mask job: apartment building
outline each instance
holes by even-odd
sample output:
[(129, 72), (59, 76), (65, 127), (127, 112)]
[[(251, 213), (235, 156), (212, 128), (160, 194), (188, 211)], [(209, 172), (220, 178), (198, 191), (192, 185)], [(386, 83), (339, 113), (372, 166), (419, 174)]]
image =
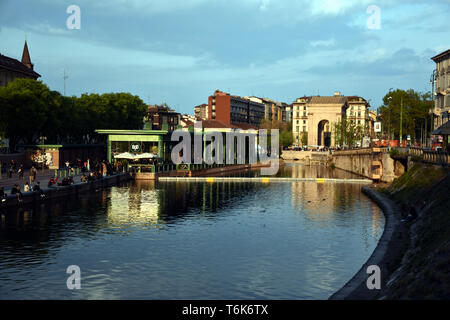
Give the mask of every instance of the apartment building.
[(435, 120), (434, 127), (437, 128), (449, 121), (450, 117), (450, 49), (431, 58), (436, 64), (436, 68), (433, 74), (432, 82), (433, 80), (435, 85), (434, 92), (435, 103), (434, 108)]
[(227, 124), (247, 124), (253, 126), (258, 127), (264, 117), (265, 109), (264, 104), (254, 100), (229, 94), (216, 89), (213, 95), (208, 98), (208, 103), (207, 120), (218, 120)]

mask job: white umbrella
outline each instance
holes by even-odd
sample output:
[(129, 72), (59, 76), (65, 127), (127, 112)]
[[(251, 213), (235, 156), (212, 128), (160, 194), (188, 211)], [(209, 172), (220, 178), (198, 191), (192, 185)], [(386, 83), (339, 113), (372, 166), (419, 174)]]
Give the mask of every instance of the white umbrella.
[(138, 159), (143, 159), (156, 158), (157, 156), (151, 153), (141, 153), (143, 154), (136, 155), (135, 158)]
[(114, 156), (114, 158), (119, 159), (136, 159), (136, 156), (128, 152), (123, 153), (119, 154), (118, 154)]

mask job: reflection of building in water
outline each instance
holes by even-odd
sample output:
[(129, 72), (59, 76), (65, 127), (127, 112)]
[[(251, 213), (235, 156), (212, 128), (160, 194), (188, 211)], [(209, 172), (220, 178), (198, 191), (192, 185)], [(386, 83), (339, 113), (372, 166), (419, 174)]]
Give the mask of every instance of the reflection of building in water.
[(306, 215), (313, 220), (319, 220), (326, 221), (330, 219), (334, 212), (334, 198), (335, 188), (331, 185), (326, 185), (322, 183), (310, 182), (296, 182), (292, 184), (292, 206), (297, 209), (300, 210), (304, 209)]
[(374, 202), (370, 202), (370, 207), (373, 214), (372, 217), (372, 236), (374, 236), (381, 233), (381, 232), (384, 227), (384, 222), (382, 223), (380, 222), (384, 221), (384, 218), (382, 218), (383, 214), (381, 210)]
[(159, 191), (153, 187), (149, 188), (135, 185), (131, 187), (118, 188), (116, 187), (111, 189), (109, 204), (107, 208), (107, 220), (108, 224), (113, 225), (133, 224), (142, 225), (153, 225), (161, 223), (159, 220), (160, 204)]

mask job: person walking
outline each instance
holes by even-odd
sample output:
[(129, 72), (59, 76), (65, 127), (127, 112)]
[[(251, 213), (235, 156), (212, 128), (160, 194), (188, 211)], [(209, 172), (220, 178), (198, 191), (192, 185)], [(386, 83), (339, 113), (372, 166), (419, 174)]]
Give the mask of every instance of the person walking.
[(30, 169), (29, 174), (29, 182), (30, 186), (34, 181), (35, 177), (34, 171), (35, 167), (33, 165)]
[(24, 186), (24, 192), (29, 192), (30, 191), (29, 184), (27, 181)]
[(19, 167), (18, 173), (19, 175), (19, 179), (22, 180), (24, 176), (24, 169), (22, 163)]
[(33, 165), (33, 181), (35, 181), (36, 180), (37, 170)]

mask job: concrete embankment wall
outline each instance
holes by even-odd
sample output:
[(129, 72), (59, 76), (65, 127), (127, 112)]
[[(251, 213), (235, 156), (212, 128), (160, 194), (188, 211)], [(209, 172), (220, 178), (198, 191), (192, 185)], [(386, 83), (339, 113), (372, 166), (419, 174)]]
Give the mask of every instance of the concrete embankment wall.
[(395, 161), (391, 158), (389, 153), (382, 152), (376, 148), (369, 148), (365, 149), (362, 149), (339, 151), (332, 152), (332, 162), (335, 166), (337, 168), (344, 170), (372, 179), (389, 183), (393, 181), (396, 176), (395, 173)]
[(12, 207), (21, 204), (22, 205), (38, 203), (45, 200), (66, 197), (76, 194), (87, 192), (94, 192), (102, 188), (113, 186), (119, 183), (124, 182), (130, 179), (130, 175), (127, 173), (121, 173), (115, 175), (109, 176), (85, 183), (76, 183), (66, 186), (59, 186), (47, 188), (42, 188), (45, 195), (45, 199), (42, 199), (39, 192), (23, 192), (22, 202), (20, 204), (17, 196), (18, 195), (8, 195), (7, 202), (0, 205), (3, 207)]
[(388, 280), (388, 276), (392, 271), (392, 263), (397, 257), (403, 253), (403, 245), (402, 241), (408, 236), (404, 226), (400, 223), (401, 217), (400, 211), (393, 201), (384, 195), (369, 187), (363, 187), (362, 191), (376, 203), (383, 211), (385, 218), (385, 225), (383, 233), (375, 249), (369, 258), (355, 275), (339, 290), (328, 299), (333, 300), (365, 300), (378, 298), (381, 291), (374, 289), (369, 289), (367, 285), (367, 279), (373, 272), (367, 273), (369, 266), (379, 266), (381, 274), (381, 287), (384, 288)]

